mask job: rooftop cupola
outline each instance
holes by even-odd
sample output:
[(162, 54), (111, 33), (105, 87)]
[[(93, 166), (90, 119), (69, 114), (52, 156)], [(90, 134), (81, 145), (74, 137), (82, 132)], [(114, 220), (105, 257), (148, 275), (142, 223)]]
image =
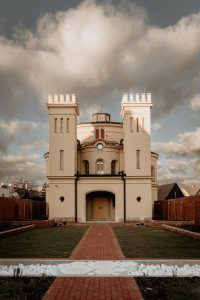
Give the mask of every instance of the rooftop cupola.
[(96, 113), (92, 115), (92, 122), (103, 123), (107, 122), (108, 124), (110, 121), (110, 114), (106, 113), (102, 113), (102, 112), (100, 113)]

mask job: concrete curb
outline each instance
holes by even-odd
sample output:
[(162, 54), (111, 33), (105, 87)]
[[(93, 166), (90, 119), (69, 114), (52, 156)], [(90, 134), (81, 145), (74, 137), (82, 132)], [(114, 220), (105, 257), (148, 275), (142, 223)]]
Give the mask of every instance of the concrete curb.
[(19, 233), (25, 232), (33, 229), (37, 227), (37, 225), (33, 224), (34, 225), (30, 225), (17, 228), (13, 229), (0, 232), (0, 238), (6, 237), (12, 235)]
[(195, 239), (200, 239), (200, 233), (190, 232), (192, 231), (186, 230), (179, 228), (164, 224), (162, 224), (161, 227), (162, 228), (170, 231), (173, 232), (187, 236), (191, 237)]
[(176, 226), (189, 225), (194, 225), (194, 221), (183, 221), (179, 220), (181, 221), (165, 220), (150, 220), (152, 221), (147, 221), (143, 224), (150, 227), (154, 227), (156, 228), (160, 227), (164, 224), (172, 226)]

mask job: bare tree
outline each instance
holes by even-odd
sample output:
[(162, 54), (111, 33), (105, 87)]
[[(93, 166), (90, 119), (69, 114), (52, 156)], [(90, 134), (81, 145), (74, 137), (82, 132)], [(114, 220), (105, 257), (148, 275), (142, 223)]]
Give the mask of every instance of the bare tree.
[(38, 192), (38, 186), (36, 185), (30, 180), (21, 176), (21, 177), (14, 178), (16, 179), (12, 182), (12, 188), (14, 192), (18, 193), (21, 198), (31, 199), (30, 198), (30, 196), (33, 194)]

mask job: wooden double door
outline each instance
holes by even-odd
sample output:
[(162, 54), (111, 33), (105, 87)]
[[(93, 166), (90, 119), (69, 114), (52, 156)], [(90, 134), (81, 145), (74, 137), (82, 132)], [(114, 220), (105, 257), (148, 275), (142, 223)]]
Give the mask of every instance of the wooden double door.
[(105, 220), (109, 219), (110, 216), (109, 211), (109, 200), (108, 198), (96, 197), (98, 198), (93, 198), (92, 203), (92, 216), (94, 220)]
[(114, 205), (115, 203), (114, 198), (114, 194), (108, 192), (104, 192), (100, 191), (101, 192), (92, 192), (88, 194), (87, 193), (86, 202), (86, 220), (89, 221), (109, 221), (113, 219), (114, 215)]

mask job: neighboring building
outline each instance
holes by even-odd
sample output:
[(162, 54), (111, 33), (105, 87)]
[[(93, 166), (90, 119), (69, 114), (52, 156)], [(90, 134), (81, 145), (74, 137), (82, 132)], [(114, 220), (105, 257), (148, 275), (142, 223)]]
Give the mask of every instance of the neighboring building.
[(121, 109), (122, 122), (112, 122), (109, 113), (97, 113), (92, 116), (92, 122), (77, 124), (77, 116), (79, 116), (79, 109), (76, 95), (49, 95), (47, 104), (49, 115), (49, 152), (45, 154), (46, 164), (46, 175), (47, 179), (46, 198), (49, 205), (49, 219), (59, 219), (70, 222), (103, 221), (109, 221), (118, 222), (143, 220), (152, 218), (153, 203), (157, 198), (158, 185), (157, 180), (157, 166), (158, 154), (151, 152), (151, 136), (150, 121), (152, 104), (151, 99), (151, 94), (131, 94), (123, 94)]
[(15, 198), (19, 199), (20, 198), (19, 194), (13, 191), (11, 184), (7, 185), (3, 184), (1, 184), (0, 189), (0, 197), (6, 197)]
[(172, 183), (170, 184), (160, 185), (158, 189), (158, 200), (176, 199), (177, 198), (185, 197), (185, 195), (178, 185), (177, 183)]
[(5, 185), (1, 185), (0, 188), (0, 197), (10, 197), (10, 191), (9, 186)]
[(185, 196), (192, 196), (196, 195), (200, 193), (200, 189), (199, 186), (195, 185), (196, 184), (189, 186), (191, 185), (182, 184), (178, 186), (180, 186), (180, 188)]

